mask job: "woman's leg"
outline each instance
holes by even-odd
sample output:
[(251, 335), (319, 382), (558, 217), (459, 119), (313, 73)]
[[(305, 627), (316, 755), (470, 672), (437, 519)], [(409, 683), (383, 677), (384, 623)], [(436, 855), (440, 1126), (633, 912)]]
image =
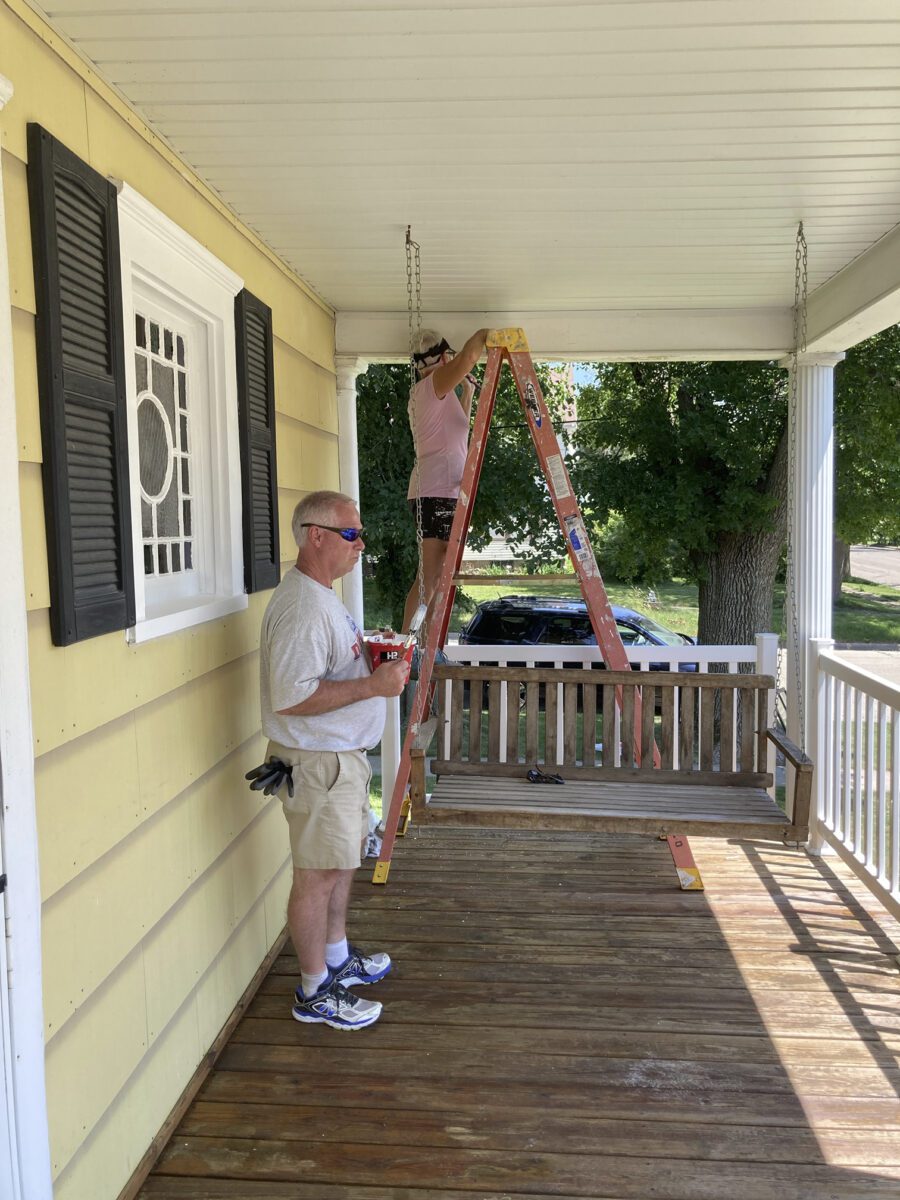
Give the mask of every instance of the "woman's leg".
[[(434, 597), (441, 577), (449, 542), (434, 538), (425, 537), (422, 543), (422, 561), (424, 581), (424, 600), (428, 607), (427, 621), (431, 621)], [(420, 601), (418, 574), (409, 591), (405, 605), (402, 630), (407, 631)]]

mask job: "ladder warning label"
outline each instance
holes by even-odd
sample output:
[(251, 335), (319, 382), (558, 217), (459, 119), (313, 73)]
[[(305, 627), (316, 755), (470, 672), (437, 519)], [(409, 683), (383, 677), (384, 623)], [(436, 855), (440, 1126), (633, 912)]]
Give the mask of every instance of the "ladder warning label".
[(597, 573), (597, 565), (588, 541), (584, 526), (579, 517), (574, 514), (565, 518), (565, 531), (572, 553), (588, 575), (593, 575)]
[(547, 456), (547, 467), (550, 477), (551, 490), (556, 497), (560, 499), (569, 497), (571, 493), (561, 455), (557, 454)]

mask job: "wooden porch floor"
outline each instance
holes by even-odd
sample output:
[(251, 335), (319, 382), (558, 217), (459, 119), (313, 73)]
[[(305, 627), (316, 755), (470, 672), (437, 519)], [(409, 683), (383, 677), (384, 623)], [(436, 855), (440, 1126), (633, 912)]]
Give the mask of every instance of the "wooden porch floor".
[(397, 847), (388, 887), (374, 889), (362, 872), (355, 891), (352, 933), (365, 947), (390, 949), (397, 968), (375, 991), (386, 1009), (378, 1025), (354, 1035), (295, 1023), (289, 1013), (296, 963), (282, 954), (140, 1193), (141, 1200), (477, 1200), (573, 1200), (843, 1200), (900, 1196), (900, 988), (893, 921), (866, 913), (853, 877), (833, 859), (817, 861), (775, 844), (691, 840), (707, 891), (680, 893), (665, 844), (643, 837), (440, 827), (414, 829)]

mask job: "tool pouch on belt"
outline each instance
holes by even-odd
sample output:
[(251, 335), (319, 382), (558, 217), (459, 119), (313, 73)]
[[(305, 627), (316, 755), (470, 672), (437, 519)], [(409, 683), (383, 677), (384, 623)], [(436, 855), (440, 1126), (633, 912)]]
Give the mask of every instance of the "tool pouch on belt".
[(262, 791), (267, 796), (275, 794), (286, 782), (289, 798), (294, 796), (294, 788), (291, 765), (274, 756), (272, 756), (259, 766), (247, 773), (245, 777), (250, 783), (251, 790)]

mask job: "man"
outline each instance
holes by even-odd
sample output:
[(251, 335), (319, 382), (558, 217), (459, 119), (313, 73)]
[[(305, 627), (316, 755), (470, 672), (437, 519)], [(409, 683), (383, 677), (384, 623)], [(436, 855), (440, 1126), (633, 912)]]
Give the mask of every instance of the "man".
[(372, 672), (361, 633), (331, 585), (355, 566), (364, 547), (360, 517), (353, 499), (340, 493), (320, 490), (297, 504), (291, 525), (298, 548), (297, 561), (272, 594), (263, 619), (261, 642), (261, 702), (263, 731), (270, 739), (268, 753), (293, 766), (293, 797), (283, 787), (280, 793), (289, 830), (294, 871), (287, 916), (302, 975), (292, 1012), (296, 1020), (352, 1030), (370, 1025), (380, 1016), (382, 1004), (354, 995), (350, 987), (375, 983), (388, 973), (392, 962), (386, 953), (367, 955), (348, 944), (345, 923), (354, 871), (360, 865), (362, 844), (368, 833), (368, 790), (371, 773), (365, 751), (380, 741), (386, 717), (386, 697), (400, 695), (409, 672), (406, 662), (385, 662)]

